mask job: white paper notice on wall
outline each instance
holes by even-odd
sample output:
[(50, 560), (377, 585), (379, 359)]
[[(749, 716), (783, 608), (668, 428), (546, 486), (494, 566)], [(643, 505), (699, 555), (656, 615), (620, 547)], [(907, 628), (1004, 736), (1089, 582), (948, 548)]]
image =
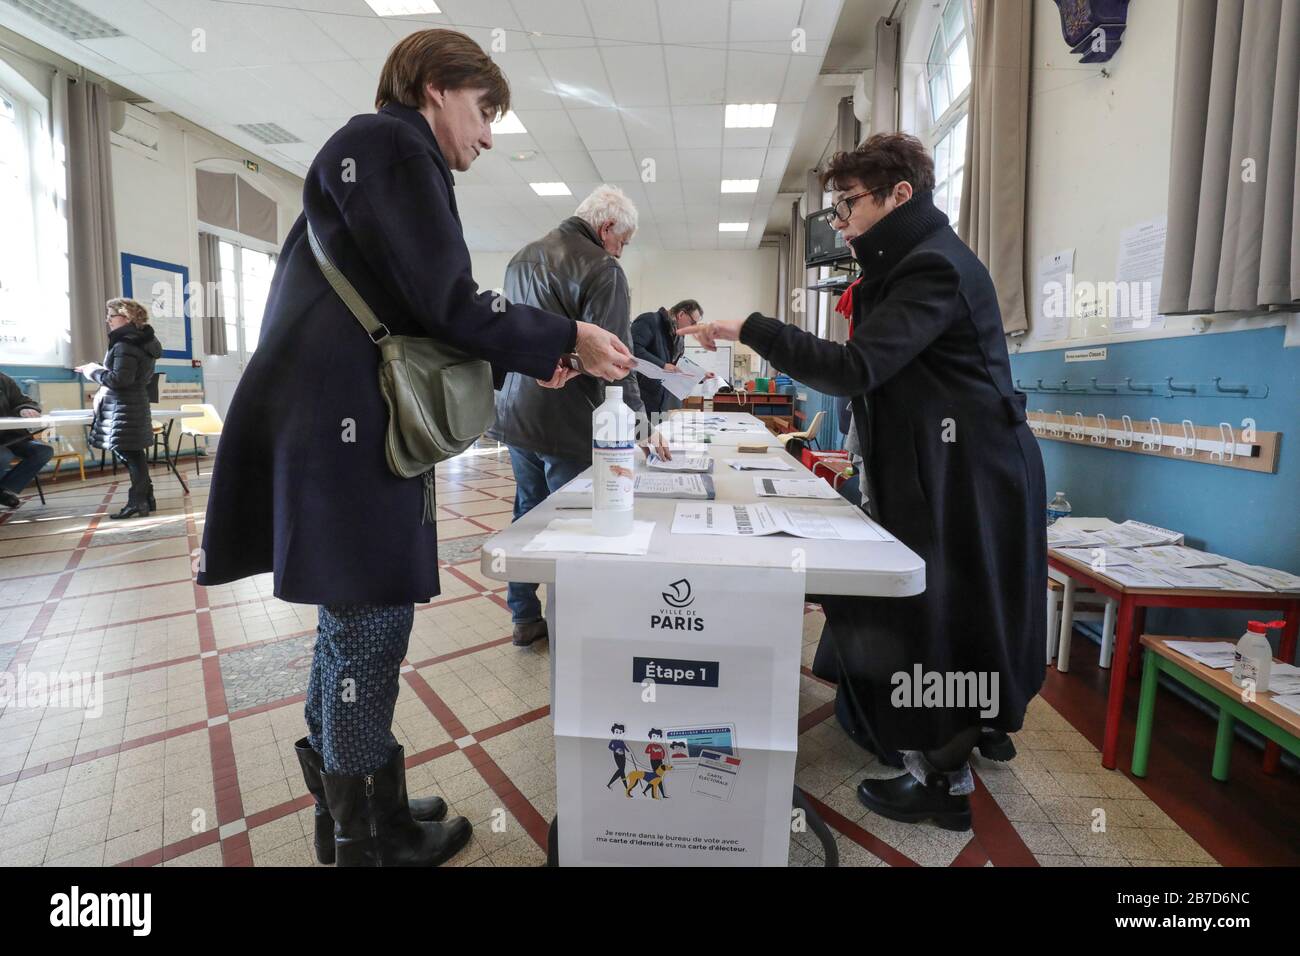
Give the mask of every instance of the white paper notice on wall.
[[(1106, 313), (1109, 317), (1110, 332), (1121, 333), (1164, 327), (1164, 318), (1158, 311), (1163, 269), (1167, 220), (1162, 217), (1137, 224), (1121, 233), (1115, 281), (1110, 289), (1106, 289)], [(1096, 290), (1098, 299), (1102, 297), (1103, 291), (1100, 287)]]
[(1068, 338), (1072, 313), (1074, 249), (1066, 249), (1038, 259), (1035, 283), (1035, 316), (1028, 338), (1033, 341), (1055, 341)]
[(554, 678), (558, 850), (560, 865), (691, 866), (787, 866), (797, 731), (804, 579), (786, 568), (714, 567), (662, 563), (593, 561), (575, 556), (556, 562), (556, 634), (562, 635)]

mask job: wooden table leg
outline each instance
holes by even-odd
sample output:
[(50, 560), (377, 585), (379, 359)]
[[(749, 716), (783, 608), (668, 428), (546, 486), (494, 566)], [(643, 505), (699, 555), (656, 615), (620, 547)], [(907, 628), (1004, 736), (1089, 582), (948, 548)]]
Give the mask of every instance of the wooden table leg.
[[(1300, 631), (1300, 601), (1292, 601), (1285, 610), (1286, 624), (1282, 631), (1278, 655), (1283, 662), (1294, 663), (1298, 631)], [(1281, 748), (1273, 740), (1265, 743), (1263, 769), (1266, 774), (1274, 774), (1280, 763)]]
[[(1139, 606), (1134, 609), (1133, 616), (1133, 635), (1132, 639), (1136, 645), (1140, 640), (1141, 635), (1145, 632), (1146, 607)], [(1129, 659), (1129, 677), (1134, 677), (1138, 675), (1142, 660), (1141, 655), (1134, 653)]]
[(1126, 594), (1121, 596), (1116, 617), (1116, 630), (1115, 647), (1103, 737), (1102, 766), (1107, 769), (1115, 769), (1117, 765), (1117, 751), (1125, 688), (1129, 672), (1129, 659), (1133, 648), (1136, 605), (1133, 598)]
[(1232, 744), (1234, 735), (1233, 730), (1235, 721), (1231, 713), (1225, 708), (1221, 708), (1219, 715), (1212, 769), (1212, 776), (1215, 780), (1224, 781), (1228, 780)]
[(1158, 684), (1159, 667), (1154, 653), (1147, 649), (1143, 674), (1131, 769), (1134, 776), (1145, 777), (1147, 771)]

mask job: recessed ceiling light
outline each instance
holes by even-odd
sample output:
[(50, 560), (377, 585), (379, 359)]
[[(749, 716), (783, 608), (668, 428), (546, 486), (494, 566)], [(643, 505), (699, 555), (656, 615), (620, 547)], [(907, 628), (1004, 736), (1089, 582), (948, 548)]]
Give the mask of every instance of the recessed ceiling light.
[(573, 194), (564, 182), (543, 182), (541, 183), (529, 183), (530, 187), (540, 196), (569, 196)]
[(265, 144), (293, 144), (303, 142), (300, 138), (275, 123), (248, 123), (244, 124), (236, 124), (236, 127)]
[(749, 222), (720, 222), (718, 225), (718, 232), (746, 232), (749, 227)]
[(76, 40), (109, 38), (123, 36), (122, 31), (84, 8), (66, 0), (9, 0), (10, 4), (34, 19), (64, 35)]
[(736, 180), (721, 180), (721, 192), (726, 193), (756, 193), (758, 189), (759, 179), (738, 179)]
[(514, 134), (522, 134), (528, 132), (512, 109), (490, 125), (493, 135)]
[(769, 127), (773, 125), (777, 104), (773, 103), (764, 104), (727, 104), (725, 108), (725, 128), (746, 128)]
[(434, 0), (364, 0), (378, 16), (401, 16), (425, 14), (438, 14), (442, 12)]

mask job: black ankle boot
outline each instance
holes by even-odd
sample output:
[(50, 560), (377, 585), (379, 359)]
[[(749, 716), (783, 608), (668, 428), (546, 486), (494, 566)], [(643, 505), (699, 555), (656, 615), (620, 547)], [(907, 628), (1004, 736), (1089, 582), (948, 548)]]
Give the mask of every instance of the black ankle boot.
[(866, 779), (858, 786), (858, 796), (861, 803), (874, 812), (889, 819), (909, 823), (933, 820), (940, 828), (956, 831), (971, 830), (971, 814), (969, 796), (949, 794), (947, 780), (940, 774), (931, 774), (926, 784), (922, 784), (909, 772), (891, 779)]
[(321, 774), (327, 806), (335, 821), (336, 865), (341, 867), (376, 866), (428, 867), (439, 865), (452, 857), (469, 841), (472, 831), (469, 821), (461, 816), (447, 822), (416, 821), (407, 802), (403, 748), (398, 746), (384, 765), (371, 773), (352, 776)]
[[(294, 745), (308, 790), (315, 799), (315, 832), (314, 845), (317, 858), (320, 863), (328, 865), (335, 863), (335, 824), (327, 804), (322, 780), (323, 762), (321, 755), (311, 747), (308, 737), (303, 737)], [(411, 816), (418, 821), (440, 821), (445, 817), (448, 807), (442, 798), (435, 796), (409, 800)]]
[(982, 728), (977, 744), (979, 753), (986, 759), (997, 761), (1008, 761), (1014, 758), (1017, 753), (1015, 746), (1008, 734), (991, 728)]
[(147, 517), (152, 512), (148, 498), (131, 491), (128, 496), (127, 504), (117, 513), (110, 516), (111, 519), (124, 519), (136, 517)]

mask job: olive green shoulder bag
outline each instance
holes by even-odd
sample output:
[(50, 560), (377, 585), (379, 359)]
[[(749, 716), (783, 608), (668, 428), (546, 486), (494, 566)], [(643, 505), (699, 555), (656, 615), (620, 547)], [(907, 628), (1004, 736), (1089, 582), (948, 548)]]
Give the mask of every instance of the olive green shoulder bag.
[(307, 231), (310, 248), (325, 278), (380, 350), (379, 387), (390, 416), (384, 444), (389, 469), (401, 478), (423, 477), (425, 485), (424, 522), (433, 521), (433, 466), (464, 451), (490, 427), (494, 419), (493, 375), (490, 363), (428, 337), (391, 334), (340, 270), (332, 263), (309, 224)]

